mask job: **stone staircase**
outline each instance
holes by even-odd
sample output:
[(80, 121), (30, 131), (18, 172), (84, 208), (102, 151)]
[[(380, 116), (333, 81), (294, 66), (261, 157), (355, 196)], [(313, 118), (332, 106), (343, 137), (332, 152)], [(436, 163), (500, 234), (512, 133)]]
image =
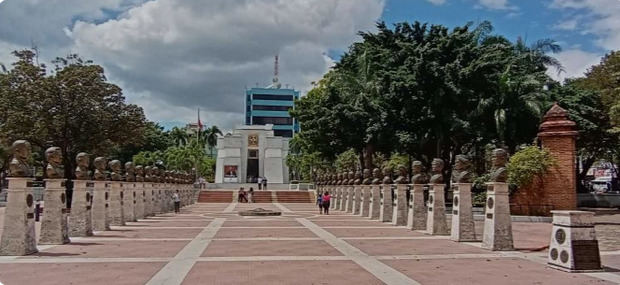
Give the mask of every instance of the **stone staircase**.
[(254, 203), (271, 203), (272, 201), (272, 191), (254, 191), (253, 197), (254, 199)]
[(313, 203), (313, 196), (311, 192), (301, 191), (276, 191), (276, 198), (278, 203)]
[(229, 203), (233, 202), (234, 191), (201, 191), (198, 198), (198, 202), (201, 203)]

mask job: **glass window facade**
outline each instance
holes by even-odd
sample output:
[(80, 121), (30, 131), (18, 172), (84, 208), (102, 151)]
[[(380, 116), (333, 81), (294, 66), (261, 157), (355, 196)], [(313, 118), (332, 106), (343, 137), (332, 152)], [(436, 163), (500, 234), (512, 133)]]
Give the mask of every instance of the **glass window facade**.
[(246, 90), (246, 108), (245, 125), (259, 125), (274, 124), (274, 136), (292, 137), (295, 133), (299, 132), (299, 123), (289, 115), (289, 110), (294, 108), (294, 101), (300, 97), (300, 92), (293, 89), (267, 88), (254, 87)]

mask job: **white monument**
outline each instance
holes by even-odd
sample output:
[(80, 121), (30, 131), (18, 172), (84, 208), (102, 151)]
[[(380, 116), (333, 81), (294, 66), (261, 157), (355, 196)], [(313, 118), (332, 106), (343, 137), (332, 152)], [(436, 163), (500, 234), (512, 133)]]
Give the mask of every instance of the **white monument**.
[(286, 156), (288, 155), (289, 143), (289, 139), (284, 137), (274, 136), (273, 125), (269, 124), (265, 125), (247, 125), (237, 126), (233, 133), (218, 137), (217, 144), (217, 155), (215, 183), (255, 183), (259, 176), (267, 178), (268, 183), (288, 183), (288, 168), (286, 164)]

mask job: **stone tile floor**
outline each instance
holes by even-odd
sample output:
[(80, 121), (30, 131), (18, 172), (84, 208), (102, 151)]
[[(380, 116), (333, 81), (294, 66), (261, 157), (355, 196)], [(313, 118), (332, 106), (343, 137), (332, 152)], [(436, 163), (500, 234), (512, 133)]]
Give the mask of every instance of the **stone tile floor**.
[[(444, 236), (430, 236), (423, 233), (335, 211), (329, 216), (319, 215), (313, 204), (233, 204), (197, 204), (183, 209), (180, 215), (167, 214), (142, 220), (85, 238), (73, 238), (71, 244), (55, 246), (39, 246), (40, 253), (24, 257), (0, 257), (0, 284), (266, 284), (620, 284), (620, 215), (596, 216), (602, 223), (595, 227), (600, 240), (601, 254), (606, 273), (570, 274), (545, 267), (547, 247), (552, 226), (547, 223), (513, 223), (516, 252), (493, 252), (479, 248), (479, 243), (454, 243)], [(257, 208), (283, 211), (282, 217), (240, 217), (236, 211)], [(482, 233), (482, 224), (476, 223), (478, 235)], [(0, 208), (0, 231), (3, 218), (3, 208)]]

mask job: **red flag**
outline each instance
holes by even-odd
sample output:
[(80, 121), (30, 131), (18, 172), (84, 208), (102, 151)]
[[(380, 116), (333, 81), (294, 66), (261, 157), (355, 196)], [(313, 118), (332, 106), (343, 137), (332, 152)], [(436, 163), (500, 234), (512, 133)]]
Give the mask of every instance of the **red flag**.
[(203, 125), (200, 119), (200, 109), (198, 109), (198, 122), (197, 122), (199, 130), (202, 131), (203, 127)]

